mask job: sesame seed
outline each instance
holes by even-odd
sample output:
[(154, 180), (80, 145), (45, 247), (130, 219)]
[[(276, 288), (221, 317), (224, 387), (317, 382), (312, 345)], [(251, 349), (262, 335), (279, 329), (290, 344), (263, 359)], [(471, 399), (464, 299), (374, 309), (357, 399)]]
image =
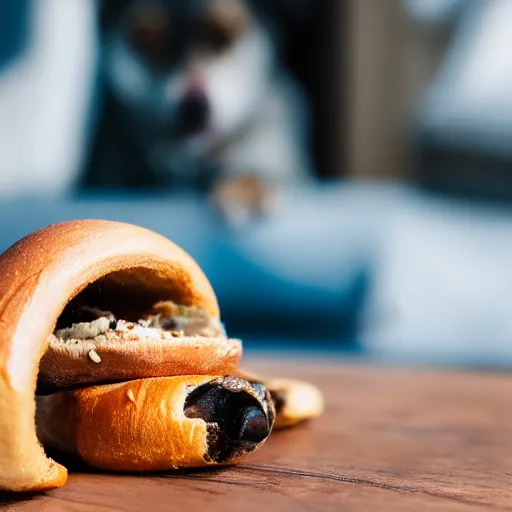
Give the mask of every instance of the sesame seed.
[(101, 363), (101, 359), (98, 353), (93, 349), (91, 349), (88, 354), (89, 358), (94, 362), (98, 364)]

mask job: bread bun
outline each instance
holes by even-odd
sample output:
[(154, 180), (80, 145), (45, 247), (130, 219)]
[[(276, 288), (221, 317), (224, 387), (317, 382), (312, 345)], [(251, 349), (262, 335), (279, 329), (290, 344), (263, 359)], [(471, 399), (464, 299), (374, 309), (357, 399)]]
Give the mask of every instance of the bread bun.
[(103, 470), (138, 472), (233, 464), (262, 444), (270, 434), (274, 419), (274, 408), (269, 394), (262, 384), (255, 384), (233, 377), (182, 376), (178, 377), (144, 379), (116, 384), (90, 387), (37, 398), (37, 427), (39, 437), (43, 444), (78, 456), (90, 465)]
[[(66, 469), (47, 458), (37, 440), (34, 423), (35, 407), (34, 395), (41, 357), (65, 307), (80, 294), (90, 292), (95, 299), (116, 302), (122, 311), (132, 309), (137, 312), (160, 300), (171, 300), (179, 304), (202, 309), (214, 318), (219, 319), (218, 304), (210, 283), (194, 260), (176, 245), (160, 235), (136, 226), (99, 220), (85, 220), (56, 224), (27, 236), (7, 250), (0, 258), (0, 428), (3, 437), (0, 447), (0, 489), (32, 491), (49, 489), (63, 485), (66, 480)], [(128, 368), (146, 368), (168, 360), (165, 372), (188, 373), (193, 367), (195, 374), (207, 373), (224, 374), (236, 365), (241, 353), (241, 345), (222, 337), (195, 342), (185, 339), (164, 345), (150, 344), (135, 348), (121, 343), (106, 350), (105, 365), (121, 364)], [(44, 375), (68, 375), (80, 367), (82, 353), (56, 351), (45, 356)]]
[(276, 411), (276, 415), (275, 428), (278, 429), (290, 427), (319, 416), (324, 412), (324, 400), (321, 391), (314, 385), (300, 380), (283, 378), (273, 378), (263, 381), (270, 392), (273, 400)]

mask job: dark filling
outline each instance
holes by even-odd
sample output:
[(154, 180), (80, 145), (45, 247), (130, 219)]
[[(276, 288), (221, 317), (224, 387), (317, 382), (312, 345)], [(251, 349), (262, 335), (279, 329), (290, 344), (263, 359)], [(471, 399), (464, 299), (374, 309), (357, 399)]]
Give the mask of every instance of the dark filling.
[(114, 314), (109, 311), (85, 304), (85, 303), (77, 301), (77, 302), (66, 308), (60, 317), (57, 323), (57, 329), (61, 329), (70, 327), (75, 324), (82, 323), (89, 323), (100, 318), (105, 317), (110, 320), (110, 328), (115, 328), (117, 322)]
[[(136, 324), (156, 329), (180, 332), (185, 336), (201, 336), (214, 337), (223, 334), (223, 330), (217, 319), (211, 318), (207, 311), (194, 307), (180, 305), (194, 303), (197, 298), (191, 290), (191, 283), (183, 276), (177, 276), (178, 286), (161, 277), (157, 271), (143, 268), (132, 268), (113, 272), (91, 283), (68, 303), (57, 320), (56, 331), (70, 328), (77, 324), (86, 324), (105, 317), (112, 320), (111, 329), (115, 328), (114, 320)], [(82, 325), (82, 333), (88, 326)]]
[[(273, 421), (273, 417), (265, 412), (258, 400), (246, 391), (227, 389), (220, 384), (206, 384), (194, 390), (187, 398), (184, 410), (186, 416), (190, 418), (202, 418), (208, 425), (208, 452), (205, 458), (218, 463), (222, 463), (252, 451), (263, 441), (268, 437)], [(261, 390), (257, 389), (258, 394), (261, 394)], [(249, 384), (255, 389), (254, 384)]]
[(182, 303), (183, 294), (181, 292), (187, 290), (187, 283), (183, 283), (183, 287), (173, 287), (169, 281), (160, 279), (157, 272), (147, 269), (139, 268), (137, 269), (128, 269), (111, 273), (91, 283), (69, 302), (59, 318), (57, 328), (64, 328), (81, 321), (87, 322), (99, 317), (94, 315), (99, 312), (111, 312), (116, 318), (128, 321), (135, 322), (156, 303), (163, 300), (170, 300), (178, 304)]

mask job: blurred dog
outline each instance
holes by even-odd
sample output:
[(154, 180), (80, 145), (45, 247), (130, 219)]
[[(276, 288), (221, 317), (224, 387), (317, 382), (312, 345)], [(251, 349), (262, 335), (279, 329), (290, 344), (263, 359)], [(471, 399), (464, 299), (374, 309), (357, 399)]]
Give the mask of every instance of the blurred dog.
[(275, 186), (302, 182), (310, 176), (309, 158), (306, 150), (307, 110), (302, 91), (278, 63), (279, 29), (279, 15), (294, 13), (305, 6), (303, 0), (283, 0), (280, 13), (271, 0), (112, 0), (105, 4), (102, 14), (103, 59), (102, 74), (105, 86), (105, 102), (85, 179), (85, 186), (155, 188), (186, 187), (211, 191), (222, 212), (240, 220), (251, 214), (267, 211)]

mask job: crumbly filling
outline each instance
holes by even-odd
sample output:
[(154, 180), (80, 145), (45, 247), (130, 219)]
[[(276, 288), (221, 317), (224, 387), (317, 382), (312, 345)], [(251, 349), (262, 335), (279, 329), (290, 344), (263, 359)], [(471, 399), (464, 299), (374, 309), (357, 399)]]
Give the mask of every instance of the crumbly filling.
[(134, 341), (141, 339), (170, 340), (174, 338), (191, 337), (225, 337), (225, 332), (221, 323), (206, 312), (197, 308), (178, 305), (170, 301), (163, 301), (156, 304), (136, 322), (132, 322), (117, 318), (110, 312), (101, 310), (88, 306), (81, 306), (86, 314), (95, 318), (91, 321), (74, 323), (69, 327), (61, 328), (55, 331), (51, 338), (51, 342), (74, 344), (86, 340), (94, 340), (99, 342)]

